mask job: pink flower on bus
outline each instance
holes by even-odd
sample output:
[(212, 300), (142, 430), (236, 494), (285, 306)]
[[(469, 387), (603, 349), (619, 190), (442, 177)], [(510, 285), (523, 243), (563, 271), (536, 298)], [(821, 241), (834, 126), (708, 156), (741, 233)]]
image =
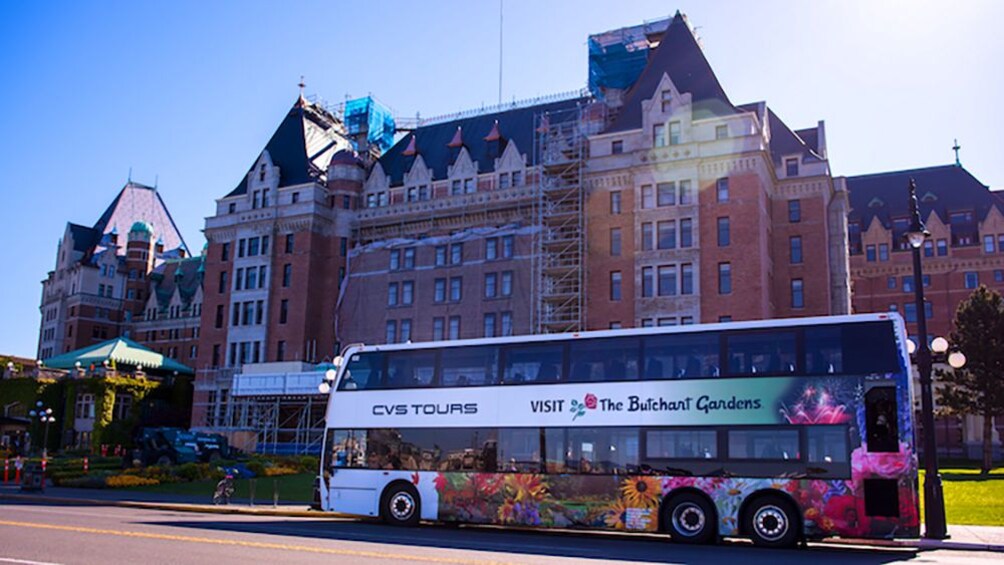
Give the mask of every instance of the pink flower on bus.
[(587, 393), (584, 399), (584, 403), (587, 409), (596, 409), (598, 402), (597, 397), (591, 393)]
[(910, 472), (914, 464), (913, 456), (908, 445), (901, 443), (899, 452), (868, 452), (865, 444), (853, 451), (851, 456), (852, 476), (855, 481), (859, 481), (865, 478), (875, 477), (898, 478)]

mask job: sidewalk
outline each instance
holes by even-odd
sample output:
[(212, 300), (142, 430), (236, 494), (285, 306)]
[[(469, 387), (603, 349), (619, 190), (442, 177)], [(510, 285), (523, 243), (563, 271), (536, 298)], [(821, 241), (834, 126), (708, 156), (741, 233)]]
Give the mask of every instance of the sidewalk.
[[(101, 505), (185, 512), (292, 517), (327, 518), (345, 518), (342, 514), (317, 511), (302, 503), (282, 501), (274, 507), (271, 500), (255, 500), (253, 507), (248, 499), (233, 499), (230, 505), (212, 505), (210, 493), (203, 497), (125, 490), (79, 489), (56, 487), (47, 487), (45, 493), (21, 493), (17, 487), (0, 484), (0, 504), (4, 501), (48, 502), (62, 504)], [(1004, 552), (1004, 527), (949, 525), (950, 540), (909, 539), (889, 540), (870, 540), (839, 538), (829, 538), (815, 543), (839, 545), (896, 547), (929, 550), (989, 551)]]

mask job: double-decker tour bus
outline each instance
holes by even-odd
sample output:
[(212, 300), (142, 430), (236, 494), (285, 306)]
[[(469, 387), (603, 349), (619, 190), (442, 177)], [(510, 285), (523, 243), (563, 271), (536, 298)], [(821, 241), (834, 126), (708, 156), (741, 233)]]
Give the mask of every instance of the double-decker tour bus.
[(710, 543), (722, 536), (744, 536), (763, 546), (791, 546), (800, 539), (837, 535), (863, 538), (919, 535), (916, 455), (914, 451), (910, 373), (904, 324), (896, 313), (601, 331), (347, 348), (329, 398), (319, 492), (324, 510), (375, 517), (397, 525), (414, 525), (423, 520), (526, 526), (603, 528), (667, 533), (679, 543)]

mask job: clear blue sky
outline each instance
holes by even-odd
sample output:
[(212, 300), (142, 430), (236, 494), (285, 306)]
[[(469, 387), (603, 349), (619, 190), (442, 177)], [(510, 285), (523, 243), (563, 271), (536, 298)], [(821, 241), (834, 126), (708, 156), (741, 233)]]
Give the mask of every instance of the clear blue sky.
[[(160, 190), (192, 250), (201, 250), (203, 218), (213, 212), (213, 201), (234, 187), (295, 99), (300, 75), (306, 75), (307, 91), (331, 101), (372, 93), (403, 115), (436, 115), (496, 102), (498, 89), (498, 1), (435, 2), (7, 2), (0, 9), (0, 190), (3, 198), (0, 258), (8, 275), (0, 277), (0, 353), (34, 356), (39, 322), (40, 282), (54, 265), (56, 244), (68, 220), (91, 226), (128, 178), (151, 185), (158, 177)], [(707, 56), (733, 103), (766, 100), (790, 126), (801, 129), (825, 118), (833, 174), (850, 175), (950, 163), (953, 137), (961, 141), (963, 165), (994, 189), (1004, 188), (1004, 43), (999, 26), (1004, 19), (1004, 2), (833, 1), (791, 2), (633, 1), (629, 2), (505, 0), (504, 100), (576, 89), (586, 84), (586, 35), (683, 11), (698, 28)]]

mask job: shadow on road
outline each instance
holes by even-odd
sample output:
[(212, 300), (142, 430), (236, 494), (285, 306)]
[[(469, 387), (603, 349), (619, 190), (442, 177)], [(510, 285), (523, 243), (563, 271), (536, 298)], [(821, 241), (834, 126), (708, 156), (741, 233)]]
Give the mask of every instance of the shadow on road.
[(844, 563), (882, 564), (912, 559), (918, 555), (917, 551), (908, 549), (860, 548), (811, 545), (807, 549), (779, 550), (760, 549), (742, 541), (725, 541), (716, 546), (691, 546), (676, 544), (661, 536), (562, 531), (558, 532), (507, 529), (471, 526), (427, 525), (410, 529), (396, 528), (373, 522), (344, 520), (257, 520), (251, 521), (223, 520), (144, 521), (143, 524), (220, 532), (278, 535), (302, 538), (299, 543), (334, 540), (474, 551), (511, 553), (527, 555), (667, 563), (697, 563), (742, 561), (744, 565), (759, 563), (812, 563), (816, 565)]

